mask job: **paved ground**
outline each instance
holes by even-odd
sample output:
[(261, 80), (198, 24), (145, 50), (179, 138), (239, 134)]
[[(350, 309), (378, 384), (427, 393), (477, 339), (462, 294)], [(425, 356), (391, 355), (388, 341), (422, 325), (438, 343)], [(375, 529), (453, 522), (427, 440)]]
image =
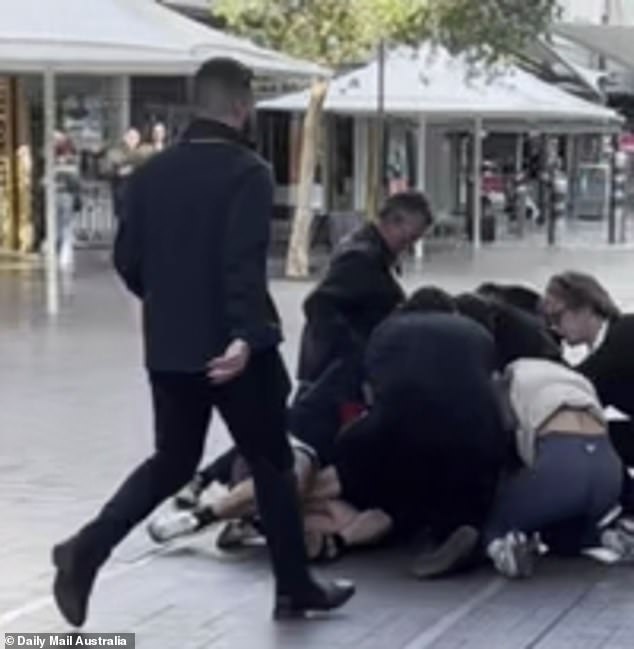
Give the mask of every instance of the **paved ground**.
[[(360, 594), (343, 613), (327, 623), (275, 625), (269, 621), (270, 583), (262, 556), (257, 553), (237, 558), (215, 556), (209, 535), (157, 553), (141, 529), (123, 544), (96, 587), (89, 631), (136, 632), (138, 645), (152, 649), (191, 647), (262, 649), (360, 647), (381, 649), (404, 648), (569, 649), (630, 648), (634, 634), (634, 572), (581, 561), (546, 561), (534, 581), (510, 585), (486, 571), (460, 579), (422, 584), (407, 578), (410, 552), (368, 554), (349, 559), (326, 572), (351, 576), (359, 582)], [(38, 632), (65, 630), (49, 598), (51, 571), (48, 560), (49, 546), (90, 516), (130, 467), (148, 453), (151, 437), (147, 395), (140, 360), (136, 307), (111, 275), (104, 253), (81, 259), (76, 279), (65, 282), (63, 314), (55, 321), (48, 320), (42, 308), (43, 290), (40, 274), (23, 263), (3, 263), (0, 272), (0, 631)], [(524, 280), (541, 286), (552, 271), (576, 266), (599, 274), (625, 307), (634, 308), (634, 252), (585, 249), (581, 251), (502, 247), (473, 257), (462, 247), (431, 247), (423, 269), (413, 269), (405, 280), (409, 288), (430, 281), (456, 291), (471, 288), (484, 279)], [(301, 321), (299, 306), (308, 284), (277, 281), (272, 285), (285, 320), (288, 342), (284, 351), (292, 365)], [(207, 450), (212, 455), (225, 441), (219, 424)]]

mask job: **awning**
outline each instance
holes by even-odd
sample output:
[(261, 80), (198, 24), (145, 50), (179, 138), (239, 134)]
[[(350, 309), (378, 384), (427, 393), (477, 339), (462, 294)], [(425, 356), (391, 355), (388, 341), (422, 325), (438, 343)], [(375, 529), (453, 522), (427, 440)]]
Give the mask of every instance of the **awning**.
[(595, 25), (591, 24), (561, 23), (553, 27), (554, 33), (566, 38), (573, 42), (629, 68), (634, 68), (634, 26)]
[[(622, 119), (615, 111), (582, 99), (513, 66), (496, 72), (479, 67), (470, 67), (464, 57), (451, 55), (441, 47), (435, 50), (426, 45), (417, 50), (402, 48), (388, 54), (385, 65), (385, 111), (387, 115), (418, 116), (441, 120), (471, 120), (477, 117), (487, 120), (508, 120), (535, 123), (545, 122), (593, 124), (599, 126), (611, 125), (618, 127)], [(378, 101), (378, 65), (375, 61), (366, 66), (332, 80), (324, 108), (328, 112), (347, 114), (370, 115), (376, 113)], [(264, 109), (300, 112), (307, 108), (310, 92), (305, 91), (262, 102), (258, 105)]]
[(204, 60), (216, 56), (231, 56), (253, 68), (260, 75), (307, 77), (328, 73), (325, 69), (313, 63), (296, 59), (256, 45), (249, 41), (206, 26), (158, 4), (153, 0), (6, 0), (0, 0), (0, 72), (34, 72), (51, 69), (58, 73), (141, 74), (171, 75), (192, 73)]

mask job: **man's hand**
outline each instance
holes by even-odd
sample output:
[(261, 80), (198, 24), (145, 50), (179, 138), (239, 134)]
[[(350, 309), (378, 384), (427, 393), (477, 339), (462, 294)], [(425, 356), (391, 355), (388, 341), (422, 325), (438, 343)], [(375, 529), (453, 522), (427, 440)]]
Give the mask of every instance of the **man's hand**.
[(212, 360), (208, 363), (207, 372), (209, 378), (213, 384), (220, 385), (225, 384), (233, 380), (243, 373), (248, 363), (250, 356), (250, 349), (248, 343), (240, 339), (236, 339), (229, 344), (223, 355)]

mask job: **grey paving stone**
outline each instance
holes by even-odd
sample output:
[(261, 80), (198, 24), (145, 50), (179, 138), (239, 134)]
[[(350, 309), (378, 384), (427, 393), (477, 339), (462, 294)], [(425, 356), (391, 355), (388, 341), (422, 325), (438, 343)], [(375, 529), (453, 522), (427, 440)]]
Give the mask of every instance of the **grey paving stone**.
[[(136, 631), (138, 646), (154, 649), (190, 647), (233, 648), (360, 647), (372, 649), (412, 648), (555, 649), (607, 647), (617, 649), (632, 646), (634, 612), (632, 571), (605, 568), (586, 562), (547, 562), (534, 581), (502, 585), (499, 591), (463, 611), (463, 607), (488, 589), (494, 576), (489, 570), (458, 579), (420, 584), (407, 576), (409, 553), (372, 553), (349, 559), (324, 573), (354, 576), (361, 590), (347, 609), (330, 620), (302, 625), (275, 625), (270, 622), (271, 582), (262, 553), (232, 560), (218, 560), (207, 537), (157, 553), (141, 528), (122, 544), (96, 588), (88, 631)], [(81, 256), (77, 276), (64, 287), (64, 310), (55, 322), (43, 312), (44, 285), (38, 271), (0, 269), (0, 620), (0, 631), (59, 631), (65, 628), (48, 598), (52, 573), (49, 563), (50, 546), (92, 515), (134, 464), (144, 458), (151, 448), (151, 416), (141, 360), (137, 309), (110, 272), (107, 254)], [(411, 268), (404, 281), (409, 289), (424, 283), (438, 283), (453, 291), (470, 289), (483, 280), (527, 281), (541, 287), (551, 272), (577, 266), (598, 274), (625, 308), (634, 309), (634, 253), (627, 251), (514, 248), (503, 245), (474, 256), (462, 247), (441, 249), (431, 245), (423, 269)], [(301, 319), (301, 302), (311, 284), (274, 280), (273, 289), (283, 315), (287, 337), (284, 352), (291, 368), (295, 366)], [(220, 421), (215, 421), (206, 451), (210, 457), (228, 442)]]

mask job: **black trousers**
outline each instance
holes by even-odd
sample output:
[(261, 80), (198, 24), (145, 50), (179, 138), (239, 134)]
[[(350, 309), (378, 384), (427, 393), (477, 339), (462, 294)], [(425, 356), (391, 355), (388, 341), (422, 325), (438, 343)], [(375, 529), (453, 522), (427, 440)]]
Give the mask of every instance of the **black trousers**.
[(305, 384), (299, 388), (289, 411), (290, 430), (296, 438), (309, 446), (314, 450), (323, 466), (327, 466), (333, 464), (335, 442), (342, 426), (341, 409), (348, 402), (363, 402), (362, 388), (363, 378), (362, 359), (351, 353), (350, 355), (334, 360), (317, 380), (310, 384)]
[(277, 349), (252, 356), (245, 373), (225, 386), (212, 386), (204, 374), (149, 372), (155, 420), (155, 453), (134, 470), (93, 522), (85, 527), (79, 537), (87, 547), (87, 551), (97, 553), (104, 560), (113, 548), (158, 505), (188, 482), (196, 470), (202, 454), (213, 410), (217, 409), (223, 418), (240, 453), (250, 465), (254, 478), (260, 513), (269, 544), (279, 591), (292, 592), (305, 586), (309, 581), (293, 471), (293, 458), (287, 435), (285, 406), (291, 384)]
[(609, 424), (609, 433), (611, 441), (615, 449), (623, 463), (623, 487), (621, 497), (621, 503), (625, 512), (629, 515), (634, 515), (634, 480), (630, 475), (627, 469), (634, 467), (634, 422), (630, 421), (611, 421)]

